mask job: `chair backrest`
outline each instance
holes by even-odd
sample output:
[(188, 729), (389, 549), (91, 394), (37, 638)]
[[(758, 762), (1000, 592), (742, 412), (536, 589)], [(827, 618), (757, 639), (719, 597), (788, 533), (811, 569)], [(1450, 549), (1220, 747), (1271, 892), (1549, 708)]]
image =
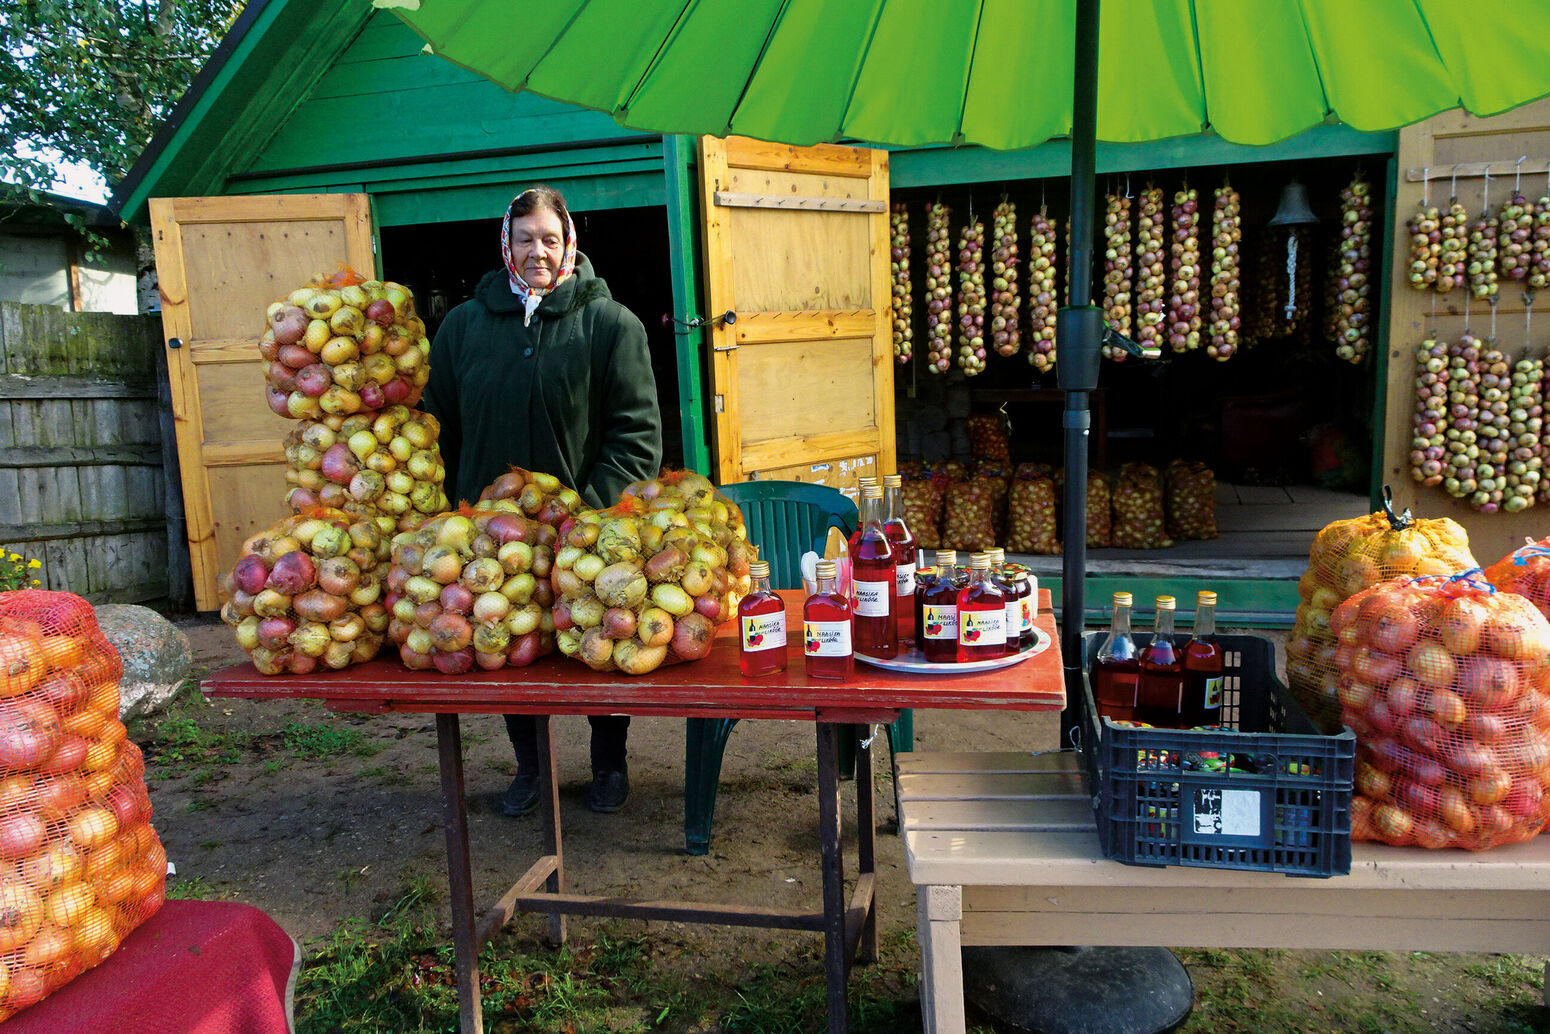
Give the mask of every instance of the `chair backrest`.
[(829, 527), (837, 527), (848, 537), (855, 528), (858, 512), (855, 502), (833, 487), (793, 481), (759, 480), (718, 486), (720, 492), (738, 505), (744, 514), (750, 543), (759, 547), (759, 557), (771, 563), (771, 588), (794, 589), (803, 587), (799, 561), (804, 552), (812, 550), (823, 556)]

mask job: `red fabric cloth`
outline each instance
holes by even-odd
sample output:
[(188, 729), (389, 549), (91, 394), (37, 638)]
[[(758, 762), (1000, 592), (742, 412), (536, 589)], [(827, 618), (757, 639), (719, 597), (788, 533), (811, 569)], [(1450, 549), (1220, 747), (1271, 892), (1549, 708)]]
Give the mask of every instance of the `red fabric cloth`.
[(294, 975), (299, 966), (299, 946), (262, 910), (242, 903), (168, 900), (158, 912), (130, 934), (111, 957), (2, 1024), (4, 1034), (62, 1034), (121, 1031), (139, 1034), (288, 1034), (292, 1029), (291, 1003)]

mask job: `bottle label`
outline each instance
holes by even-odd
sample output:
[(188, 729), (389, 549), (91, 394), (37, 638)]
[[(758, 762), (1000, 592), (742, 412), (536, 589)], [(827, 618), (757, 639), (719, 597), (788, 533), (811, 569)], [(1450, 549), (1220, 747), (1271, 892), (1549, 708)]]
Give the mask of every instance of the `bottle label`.
[(855, 617), (885, 617), (889, 614), (893, 585), (887, 582), (865, 581), (858, 580), (853, 583), (856, 601)]
[(1020, 617), (1019, 624), (1020, 632), (1025, 635), (1031, 632), (1034, 624), (1034, 607), (1031, 597), (1025, 597), (1020, 602)]
[(909, 564), (899, 564), (896, 568), (895, 581), (896, 579), (895, 594), (899, 596), (913, 595), (916, 589), (915, 564)]
[(1022, 625), (1022, 601), (1014, 598), (1007, 601), (1005, 608), (1005, 617), (1004, 624), (1005, 634), (1009, 637), (1020, 634)]
[(785, 649), (787, 642), (786, 624), (784, 614), (743, 616), (741, 620), (742, 648), (743, 652), (758, 652), (776, 649)]
[(804, 626), (804, 651), (806, 655), (822, 657), (840, 657), (852, 655), (851, 625), (850, 621), (805, 621)]
[(958, 637), (961, 644), (967, 646), (1004, 646), (1006, 641), (1005, 618), (1004, 608), (982, 611), (960, 609), (958, 613)]
[(928, 639), (953, 640), (957, 638), (957, 612), (955, 606), (924, 605), (922, 612), (922, 618), (924, 625), (924, 637)]
[(1205, 679), (1203, 707), (1207, 709), (1219, 709), (1222, 704), (1222, 692), (1224, 680), (1222, 675)]

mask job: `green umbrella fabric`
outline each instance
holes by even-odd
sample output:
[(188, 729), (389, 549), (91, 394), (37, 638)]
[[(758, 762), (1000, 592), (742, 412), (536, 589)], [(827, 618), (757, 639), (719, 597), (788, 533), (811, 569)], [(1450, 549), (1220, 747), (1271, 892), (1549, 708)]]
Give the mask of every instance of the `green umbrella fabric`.
[[(906, 146), (969, 143), (997, 149), (1027, 148), (1071, 133), (1075, 0), (462, 0), (373, 0), (398, 15), (439, 55), (503, 85), (607, 112), (622, 126), (650, 132), (748, 136), (799, 145), (843, 140)], [(1100, 12), (1097, 139), (1132, 143), (1210, 131), (1236, 144), (1269, 144), (1331, 119), (1368, 131), (1397, 128), (1454, 107), (1489, 116), (1550, 94), (1550, 4), (1527, 0), (1103, 0)]]

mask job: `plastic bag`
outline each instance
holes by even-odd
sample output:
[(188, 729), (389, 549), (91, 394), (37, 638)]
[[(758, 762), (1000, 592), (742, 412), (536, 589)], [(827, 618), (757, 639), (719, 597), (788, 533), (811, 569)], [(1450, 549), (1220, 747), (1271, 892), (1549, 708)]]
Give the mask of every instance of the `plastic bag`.
[(70, 593), (24, 590), (0, 593), (0, 857), (0, 970), (7, 976), (0, 1020), (31, 1004), (111, 955), (124, 937), (159, 909), (165, 897), (166, 854), (153, 828), (141, 754), (119, 719), (120, 658), (97, 624), (91, 605)]
[(1336, 650), (1337, 684), (1344, 722), (1357, 734), (1355, 796), (1352, 803), (1352, 837), (1402, 845), (1479, 850), (1534, 837), (1550, 818), (1550, 642), (1550, 622), (1524, 597), (1494, 589), (1476, 570), (1452, 577), (1395, 578), (1357, 593), (1334, 609), (1330, 627), (1339, 644)]
[(1291, 693), (1311, 719), (1328, 732), (1338, 727), (1340, 708), (1337, 696), (1335, 653), (1337, 644), (1329, 622), (1335, 608), (1358, 592), (1391, 578), (1434, 575), (1450, 576), (1478, 566), (1469, 551), (1466, 531), (1450, 518), (1415, 519), (1408, 510), (1396, 515), (1386, 502), (1384, 509), (1365, 516), (1332, 522), (1318, 533), (1309, 552), (1309, 566), (1299, 582), (1300, 601), (1286, 648), (1287, 676)]
[(1162, 484), (1160, 475), (1156, 468), (1140, 463), (1127, 463), (1121, 467), (1112, 497), (1113, 520), (1112, 543), (1116, 548), (1138, 548), (1143, 549), (1164, 548), (1172, 544), (1166, 533), (1165, 527)]
[(1218, 538), (1218, 531), (1215, 518), (1215, 477), (1210, 468), (1199, 462), (1174, 459), (1164, 470), (1166, 527), (1168, 536), (1174, 540), (1206, 540)]

